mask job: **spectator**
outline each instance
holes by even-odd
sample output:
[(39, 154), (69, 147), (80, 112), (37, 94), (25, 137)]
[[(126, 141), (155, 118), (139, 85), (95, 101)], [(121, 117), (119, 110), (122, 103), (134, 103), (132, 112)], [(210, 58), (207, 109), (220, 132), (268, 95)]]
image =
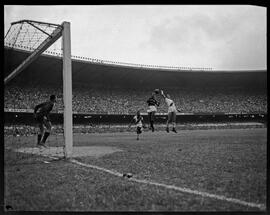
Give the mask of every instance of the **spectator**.
[[(183, 112), (214, 112), (237, 113), (267, 112), (267, 96), (266, 92), (255, 92), (242, 89), (207, 89), (191, 89), (165, 89), (175, 100), (176, 106), (181, 107)], [(140, 92), (136, 89), (109, 88), (99, 87), (91, 87), (73, 84), (73, 105), (72, 110), (80, 113), (105, 114), (134, 114), (138, 109), (146, 113), (145, 102), (149, 93), (154, 89), (140, 89)], [(55, 112), (63, 111), (63, 96), (62, 89), (56, 86), (42, 86), (36, 87), (15, 85), (5, 87), (4, 107), (14, 109), (29, 109), (33, 110), (34, 105), (42, 101), (55, 92), (58, 101), (55, 108)], [(167, 110), (164, 102), (161, 102), (158, 112), (165, 113)]]

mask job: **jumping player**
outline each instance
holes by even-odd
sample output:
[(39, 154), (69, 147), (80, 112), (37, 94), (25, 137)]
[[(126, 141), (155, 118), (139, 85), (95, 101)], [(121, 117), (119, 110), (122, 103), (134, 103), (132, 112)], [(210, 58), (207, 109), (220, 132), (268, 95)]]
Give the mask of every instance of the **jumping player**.
[[(139, 136), (142, 132), (142, 128), (144, 127), (143, 121), (143, 117), (141, 116), (140, 111), (137, 111), (137, 114), (133, 117), (132, 121), (136, 121), (135, 122), (137, 128), (136, 130), (137, 136), (137, 140), (139, 140)], [(131, 124), (130, 122), (129, 126), (130, 128)]]
[(177, 133), (176, 128), (175, 130), (176, 124), (176, 114), (178, 110), (176, 108), (174, 101), (171, 99), (169, 94), (168, 93), (166, 97), (164, 93), (161, 89), (161, 94), (165, 100), (166, 105), (167, 103), (168, 109), (168, 117), (166, 125), (166, 131), (169, 132), (169, 123), (172, 122), (173, 127), (172, 131), (176, 133)]
[(160, 103), (155, 99), (155, 94), (159, 93), (156, 91), (152, 93), (151, 97), (147, 100), (148, 106), (148, 110), (147, 110), (149, 118), (150, 127), (149, 127), (152, 131), (153, 133), (154, 131), (154, 126), (155, 114), (157, 111), (157, 107), (158, 107)]
[[(34, 108), (34, 117), (38, 123), (39, 129), (37, 144), (37, 146), (42, 146), (47, 147), (45, 144), (45, 143), (47, 139), (50, 134), (52, 125), (51, 124), (49, 116), (49, 114), (53, 108), (56, 101), (56, 97), (55, 95), (51, 95), (49, 101), (39, 104)], [(44, 134), (44, 125), (46, 129)]]

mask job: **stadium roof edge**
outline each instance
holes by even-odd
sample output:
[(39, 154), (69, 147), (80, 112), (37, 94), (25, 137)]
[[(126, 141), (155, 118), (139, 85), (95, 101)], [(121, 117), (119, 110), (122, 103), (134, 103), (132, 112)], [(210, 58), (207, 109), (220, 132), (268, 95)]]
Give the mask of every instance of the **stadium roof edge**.
[[(154, 65), (150, 65), (153, 67), (148, 67), (142, 64), (125, 63), (112, 61), (102, 60), (90, 58), (78, 56), (72, 56), (72, 61), (76, 62), (80, 62), (82, 63), (100, 65), (116, 67), (123, 68), (141, 69), (146, 70), (157, 71), (178, 72), (188, 72), (186, 73), (194, 72), (199, 73), (197, 72), (210, 73), (236, 73), (263, 72), (267, 72), (267, 69), (263, 69), (245, 70), (244, 69), (240, 70), (206, 70), (193, 68), (181, 67), (169, 67)], [(9, 49), (13, 49), (20, 52), (24, 52), (29, 53), (32, 51), (29, 47), (28, 51), (26, 46), (24, 49), (20, 47), (13, 48), (8, 45), (5, 44), (5, 48)], [(48, 51), (45, 51), (42, 55), (49, 57), (58, 58), (58, 60), (61, 56), (61, 54)], [(186, 68), (188, 69), (183, 69)]]

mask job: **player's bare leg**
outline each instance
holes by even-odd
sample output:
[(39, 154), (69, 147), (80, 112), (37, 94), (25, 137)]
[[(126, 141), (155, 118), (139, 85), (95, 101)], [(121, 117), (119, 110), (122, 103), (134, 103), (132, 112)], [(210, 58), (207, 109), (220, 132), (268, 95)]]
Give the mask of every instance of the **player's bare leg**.
[(166, 130), (169, 134), (169, 124), (171, 120), (172, 116), (170, 112), (168, 113), (168, 117), (166, 125)]
[(176, 133), (177, 133), (176, 128), (176, 113), (173, 113), (172, 118), (172, 123), (173, 127), (172, 131)]
[(44, 122), (46, 129), (46, 130), (43, 137), (41, 142), (42, 146), (47, 147), (45, 144), (46, 141), (49, 135), (50, 135), (51, 129), (52, 126), (50, 121), (45, 121), (45, 124)]
[(38, 136), (37, 141), (37, 146), (41, 146), (41, 141), (42, 137), (44, 134), (44, 127), (42, 123), (39, 123), (39, 132), (37, 138)]
[(137, 127), (137, 140), (139, 140), (139, 136), (142, 132), (141, 128), (142, 129), (141, 127)]
[(152, 119), (151, 124), (151, 129), (153, 133), (155, 129), (154, 128), (154, 121)]
[(173, 124), (173, 128), (172, 131), (176, 133), (177, 133), (176, 129), (175, 126), (176, 128), (176, 123), (175, 122), (171, 123)]
[(154, 128), (154, 122), (155, 112), (151, 112), (151, 113), (150, 123), (151, 127), (153, 133), (155, 129)]
[(166, 123), (166, 130), (169, 134), (169, 118)]
[(152, 112), (150, 112), (148, 113), (149, 123), (149, 131), (151, 128), (151, 124), (152, 126), (151, 121), (152, 116), (151, 118)]
[(156, 113), (153, 112), (149, 112), (149, 122), (150, 124), (149, 129), (153, 130), (152, 131), (153, 133), (154, 129), (154, 114)]

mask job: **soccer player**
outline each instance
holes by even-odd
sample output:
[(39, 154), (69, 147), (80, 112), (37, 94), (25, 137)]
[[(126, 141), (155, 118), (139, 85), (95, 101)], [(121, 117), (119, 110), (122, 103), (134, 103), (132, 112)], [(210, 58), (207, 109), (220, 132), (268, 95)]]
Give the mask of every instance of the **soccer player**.
[[(133, 117), (132, 121), (136, 121), (135, 122), (137, 128), (136, 130), (137, 136), (137, 140), (139, 140), (139, 136), (142, 132), (142, 128), (144, 127), (143, 121), (143, 117), (141, 116), (140, 111), (137, 111), (137, 114)], [(130, 122), (129, 126), (130, 128), (131, 124)]]
[(157, 111), (157, 107), (158, 107), (160, 103), (156, 100), (155, 95), (158, 92), (153, 92), (151, 96), (147, 101), (148, 105), (148, 110), (147, 110), (149, 118), (150, 127), (148, 128), (152, 129), (152, 132), (154, 132), (154, 124), (155, 114)]
[(169, 132), (169, 123), (172, 122), (173, 127), (172, 131), (176, 133), (177, 133), (175, 126), (176, 128), (176, 114), (178, 110), (176, 108), (174, 101), (171, 99), (169, 94), (168, 93), (166, 97), (164, 93), (161, 89), (161, 94), (165, 100), (166, 105), (167, 103), (168, 109), (168, 117), (166, 125), (166, 131)]
[[(56, 101), (56, 97), (55, 95), (51, 95), (49, 101), (39, 104), (34, 108), (34, 117), (38, 123), (39, 129), (37, 144), (37, 146), (41, 146), (46, 147), (45, 143), (47, 139), (50, 134), (52, 125), (49, 117), (49, 114), (53, 108)], [(44, 126), (45, 128), (45, 133), (44, 130)]]

